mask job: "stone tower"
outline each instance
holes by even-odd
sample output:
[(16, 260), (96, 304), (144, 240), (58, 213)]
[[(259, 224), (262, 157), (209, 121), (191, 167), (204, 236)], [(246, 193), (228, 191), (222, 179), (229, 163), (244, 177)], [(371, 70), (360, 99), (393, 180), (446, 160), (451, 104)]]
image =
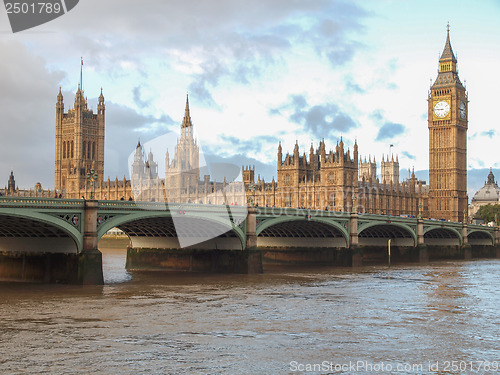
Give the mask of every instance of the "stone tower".
[(56, 111), (56, 136), (55, 159), (55, 189), (59, 192), (64, 192), (69, 196), (81, 189), (85, 189), (87, 172), (92, 168), (97, 172), (98, 178), (95, 185), (100, 186), (103, 180), (104, 170), (104, 146), (105, 124), (105, 107), (102, 89), (98, 101), (97, 114), (87, 108), (87, 101), (79, 85), (75, 97), (74, 108), (65, 113), (64, 108), (63, 96), (60, 88), (57, 96)]
[(399, 182), (399, 161), (397, 155), (395, 162), (392, 155), (390, 161), (388, 155), (386, 159), (382, 155), (381, 170), (381, 182), (388, 184), (392, 183), (395, 187)]
[(367, 162), (366, 157), (365, 157), (364, 161), (359, 160), (359, 168), (358, 177), (359, 181), (365, 180), (366, 181), (371, 181), (369, 180), (375, 181), (377, 172), (376, 171), (376, 165), (375, 156), (373, 161), (372, 163), (371, 156), (370, 154), (368, 161)]
[(200, 178), (199, 157), (199, 147), (193, 133), (193, 125), (191, 121), (188, 96), (187, 95), (186, 100), (185, 114), (181, 127), (181, 134), (180, 139), (178, 139), (173, 160), (170, 160), (170, 156), (168, 150), (166, 151), (165, 164), (165, 188), (167, 200), (174, 202), (180, 202), (181, 195), (195, 196)]
[(250, 165), (246, 167), (242, 166), (242, 179), (245, 184), (250, 185), (254, 183), (255, 181), (255, 166), (250, 166)]
[(12, 170), (8, 180), (8, 192), (12, 194), (14, 193), (16, 189), (16, 185), (13, 172)]
[(146, 168), (144, 157), (143, 148), (139, 140), (134, 155), (134, 160), (132, 164), (132, 169), (131, 180), (134, 182), (138, 182), (142, 180), (145, 180), (147, 176), (145, 172)]
[(468, 101), (467, 93), (458, 76), (457, 61), (451, 46), (448, 24), (446, 43), (439, 62), (439, 69), (437, 79), (431, 87), (428, 98), (429, 159), (429, 206), (430, 216), (436, 218), (443, 218), (454, 221), (461, 221), (467, 206), (467, 153)]

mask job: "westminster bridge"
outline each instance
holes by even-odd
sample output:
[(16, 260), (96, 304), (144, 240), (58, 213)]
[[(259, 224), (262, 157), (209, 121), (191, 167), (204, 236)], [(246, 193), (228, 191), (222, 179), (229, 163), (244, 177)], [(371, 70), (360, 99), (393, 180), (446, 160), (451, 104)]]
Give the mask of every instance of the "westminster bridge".
[(289, 264), (312, 264), (356, 266), (387, 258), (388, 243), (392, 245), (392, 255), (395, 260), (412, 261), (424, 261), (436, 259), (466, 259), (478, 256), (500, 256), (500, 233), (498, 228), (462, 223), (350, 212), (339, 212), (285, 208), (160, 203), (150, 202), (4, 197), (0, 197), (0, 278), (7, 280), (13, 279), (92, 284), (102, 284), (102, 255), (98, 249), (98, 240), (112, 228), (119, 228), (130, 238), (127, 253), (127, 269), (162, 269), (213, 272), (262, 272), (262, 263)]

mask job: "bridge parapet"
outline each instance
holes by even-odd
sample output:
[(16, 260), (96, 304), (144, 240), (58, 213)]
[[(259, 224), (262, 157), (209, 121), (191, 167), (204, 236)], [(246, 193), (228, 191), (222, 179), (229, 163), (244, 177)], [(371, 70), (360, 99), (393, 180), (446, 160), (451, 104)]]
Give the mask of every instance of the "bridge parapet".
[(73, 208), (82, 209), (85, 207), (85, 201), (81, 199), (68, 199), (32, 197), (18, 197), (2, 196), (0, 199), (0, 207), (32, 208), (36, 208), (38, 209), (42, 208), (59, 209), (75, 209)]

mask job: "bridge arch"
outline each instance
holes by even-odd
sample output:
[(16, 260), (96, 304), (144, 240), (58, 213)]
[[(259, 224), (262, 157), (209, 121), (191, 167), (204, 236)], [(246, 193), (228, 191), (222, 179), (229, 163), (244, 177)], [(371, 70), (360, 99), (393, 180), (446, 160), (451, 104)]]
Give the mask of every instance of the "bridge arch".
[(260, 247), (348, 247), (349, 243), (349, 236), (345, 227), (335, 221), (320, 217), (313, 217), (309, 219), (302, 216), (297, 217), (285, 216), (265, 220), (264, 222), (257, 226), (256, 232), (257, 236), (257, 245)]
[(190, 246), (194, 248), (244, 249), (246, 244), (246, 237), (243, 230), (229, 220), (207, 213), (194, 213), (188, 212), (184, 214), (172, 213), (172, 211), (164, 211), (150, 212), (141, 211), (133, 213), (115, 216), (107, 220), (98, 227), (98, 240), (111, 228), (116, 227), (125, 232), (130, 239), (132, 247), (151, 248), (178, 248)]
[(424, 229), (424, 243), (428, 245), (441, 245), (445, 246), (456, 245), (462, 245), (463, 240), (460, 232), (456, 229), (452, 227), (430, 227)]
[(403, 223), (391, 222), (392, 223), (384, 222), (373, 222), (371, 223), (364, 223), (358, 227), (358, 245), (387, 246), (388, 239), (391, 239), (391, 243), (395, 246), (417, 246), (417, 237), (415, 231), (409, 226)]
[(30, 211), (28, 216), (18, 212), (14, 209), (4, 208), (0, 214), (0, 251), (26, 252), (72, 253), (79, 253), (83, 248), (83, 237), (78, 228), (83, 225), (82, 218), (82, 214), (76, 215), (75, 225), (59, 217), (35, 211)]
[(494, 235), (490, 232), (479, 230), (471, 230), (468, 234), (468, 240), (469, 244), (474, 245), (494, 245), (495, 241), (495, 239)]

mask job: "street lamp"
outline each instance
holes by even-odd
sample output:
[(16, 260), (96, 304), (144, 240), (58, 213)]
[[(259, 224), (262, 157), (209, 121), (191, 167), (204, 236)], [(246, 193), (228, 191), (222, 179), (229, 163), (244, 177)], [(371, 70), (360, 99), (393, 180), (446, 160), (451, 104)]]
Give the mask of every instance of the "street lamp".
[(352, 198), (352, 212), (355, 213), (357, 212), (356, 202), (357, 200), (357, 196), (355, 192), (354, 191)]
[(419, 211), (418, 214), (418, 219), (421, 220), (422, 218), (422, 203), (420, 202), (418, 206)]
[(87, 174), (87, 179), (89, 180), (91, 188), (90, 197), (91, 200), (95, 199), (94, 198), (94, 184), (97, 179), (98, 179), (98, 176), (97, 171), (96, 173), (93, 167)]
[(253, 195), (255, 195), (256, 188), (254, 183), (252, 183), (248, 188), (252, 195), (250, 197), (250, 201), (249, 199), (250, 206), (253, 206), (254, 204), (254, 199)]

